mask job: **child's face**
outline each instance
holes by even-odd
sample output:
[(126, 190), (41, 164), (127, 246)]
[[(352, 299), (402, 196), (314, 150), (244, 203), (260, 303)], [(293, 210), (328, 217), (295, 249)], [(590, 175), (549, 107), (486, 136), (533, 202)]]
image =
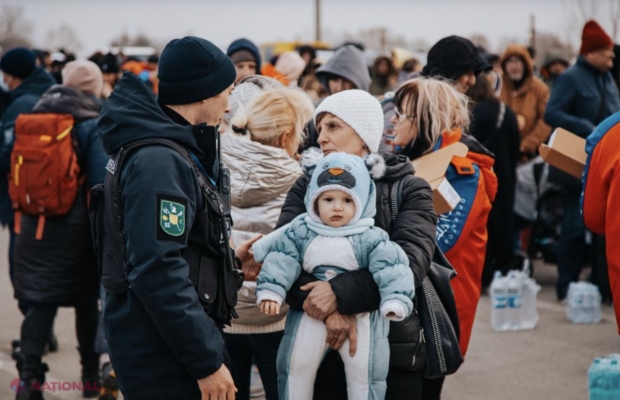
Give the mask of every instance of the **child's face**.
[(325, 225), (336, 228), (344, 226), (349, 223), (355, 214), (355, 204), (353, 198), (348, 194), (342, 191), (336, 190), (331, 190), (322, 193), (317, 200), (317, 212), (321, 220)]

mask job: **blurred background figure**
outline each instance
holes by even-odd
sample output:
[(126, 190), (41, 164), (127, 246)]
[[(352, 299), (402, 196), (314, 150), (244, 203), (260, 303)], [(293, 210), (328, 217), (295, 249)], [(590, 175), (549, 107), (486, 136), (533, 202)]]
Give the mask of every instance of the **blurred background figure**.
[(371, 74), (372, 78), (369, 93), (375, 96), (382, 96), (387, 92), (393, 90), (397, 82), (397, 73), (391, 58), (386, 56), (380, 56), (375, 59)]
[(549, 89), (553, 89), (556, 79), (561, 75), (567, 70), (569, 66), (569, 62), (561, 56), (556, 56), (550, 55), (543, 64), (540, 71), (541, 76), (543, 80), (549, 87)]
[(497, 98), (494, 92), (494, 71), (479, 74), (475, 85), (468, 90), (467, 94), (472, 100), (471, 108), (472, 118), (468, 132), (473, 136), (495, 156), (495, 163), (493, 167), (498, 183), (497, 193), (487, 222), (488, 234), (488, 239), (485, 263), (482, 279), (483, 287), (489, 287), (495, 271), (501, 271), (504, 275), (512, 266), (514, 251), (514, 209), (517, 162), (519, 156), (520, 136), (516, 117), (513, 111)]
[(110, 96), (111, 92), (118, 82), (120, 78), (120, 73), (118, 60), (116, 56), (111, 53), (107, 53), (101, 57), (100, 61), (99, 66), (102, 72), (104, 81), (104, 89), (102, 93), (102, 98), (106, 99)]
[(235, 82), (235, 84), (245, 77), (252, 75), (261, 75), (261, 67), (262, 59), (258, 47), (248, 39), (242, 38), (234, 41), (228, 47), (226, 54), (230, 57), (234, 64), (236, 69), (237, 75)]

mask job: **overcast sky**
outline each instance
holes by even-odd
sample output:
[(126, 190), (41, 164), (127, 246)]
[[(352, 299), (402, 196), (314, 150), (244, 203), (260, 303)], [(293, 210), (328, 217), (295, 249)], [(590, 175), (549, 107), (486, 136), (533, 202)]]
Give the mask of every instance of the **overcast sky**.
[[(45, 46), (48, 31), (66, 22), (75, 29), (83, 46), (80, 55), (86, 55), (95, 50), (104, 50), (112, 38), (124, 31), (134, 34), (140, 31), (158, 40), (164, 41), (189, 34), (205, 37), (224, 49), (235, 38), (245, 36), (258, 43), (279, 40), (311, 40), (314, 36), (314, 0), (72, 0), (0, 0), (0, 4), (22, 5), (28, 17), (34, 24), (33, 38), (37, 46)], [(489, 37), (492, 47), (496, 47), (506, 38), (517, 38), (525, 42), (528, 38), (531, 14), (535, 14), (537, 30), (556, 32), (566, 39), (571, 31), (568, 21), (575, 0), (322, 0), (322, 25), (325, 30), (353, 33), (365, 28), (386, 27), (392, 32), (412, 40), (422, 38), (432, 43), (445, 36), (455, 34), (466, 36), (481, 32)], [(573, 28), (573, 37), (578, 37), (581, 25)], [(616, 0), (589, 0), (594, 1), (620, 1)]]

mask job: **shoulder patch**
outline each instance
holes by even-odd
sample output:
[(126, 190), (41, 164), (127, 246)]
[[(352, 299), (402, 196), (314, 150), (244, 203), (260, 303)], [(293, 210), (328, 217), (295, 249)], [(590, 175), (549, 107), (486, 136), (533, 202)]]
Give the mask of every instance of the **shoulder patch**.
[(185, 243), (186, 231), (187, 203), (187, 199), (177, 196), (162, 194), (157, 194), (157, 238), (160, 240), (171, 240)]

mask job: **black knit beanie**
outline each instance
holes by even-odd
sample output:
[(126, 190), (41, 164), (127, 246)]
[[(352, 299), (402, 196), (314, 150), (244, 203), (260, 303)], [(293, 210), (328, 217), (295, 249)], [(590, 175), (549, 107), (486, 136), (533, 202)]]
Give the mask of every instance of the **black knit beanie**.
[(161, 54), (158, 67), (159, 89), (159, 96), (158, 101), (163, 104), (177, 105), (182, 104), (189, 104), (210, 98), (222, 92), (235, 82), (236, 72), (234, 65), (227, 55), (212, 43), (202, 38), (189, 36), (181, 39), (174, 39), (168, 43)]
[(30, 76), (36, 67), (36, 57), (34, 52), (27, 48), (23, 47), (19, 47), (10, 50), (5, 53), (0, 60), (0, 70), (21, 79), (24, 79)]

